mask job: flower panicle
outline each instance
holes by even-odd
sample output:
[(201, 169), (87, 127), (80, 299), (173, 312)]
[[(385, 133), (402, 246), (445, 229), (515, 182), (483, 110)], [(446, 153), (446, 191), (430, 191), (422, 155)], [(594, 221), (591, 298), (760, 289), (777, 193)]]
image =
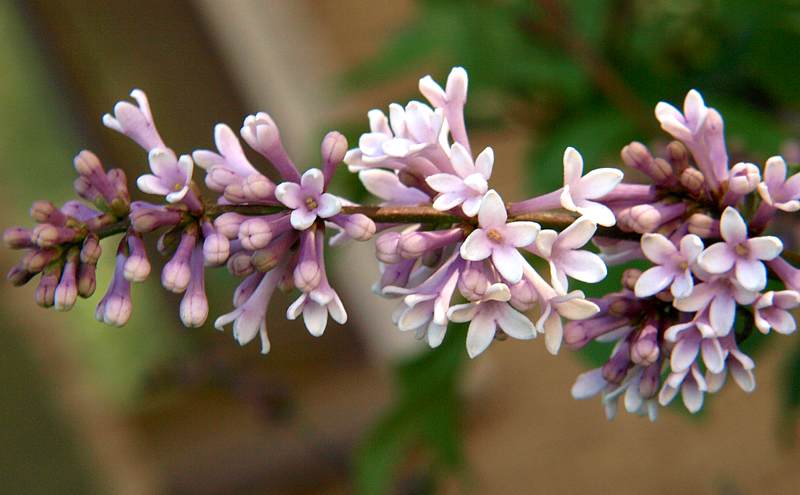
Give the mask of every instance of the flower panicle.
[[(4, 243), (25, 253), (7, 277), (16, 286), (40, 276), (34, 299), (42, 306), (66, 310), (95, 291), (101, 239), (119, 233), (113, 275), (96, 311), (97, 320), (120, 327), (132, 314), (132, 282), (143, 282), (153, 271), (146, 237), (156, 234), (156, 251), (167, 259), (159, 275), (164, 289), (182, 295), (179, 316), (185, 327), (202, 327), (209, 315), (205, 270), (222, 266), (241, 281), (233, 295), (232, 310), (214, 320), (220, 331), (231, 325), (233, 337), (242, 345), (259, 338), (263, 354), (270, 351), (266, 312), (276, 289), (297, 295), (286, 310), (286, 319), (301, 319), (312, 336), (323, 336), (330, 319), (344, 325), (348, 314), (326, 271), (325, 246), (376, 238), (375, 249), (381, 273), (373, 292), (399, 303), (391, 319), (400, 331), (410, 331), (433, 347), (440, 345), (451, 322), (468, 324), (465, 349), (472, 359), (485, 352), (494, 340), (530, 340), (542, 334), (546, 350), (579, 349), (593, 341), (615, 343), (607, 363), (580, 376), (572, 390), (576, 399), (600, 395), (607, 414), (613, 418), (621, 396), (626, 410), (652, 417), (679, 393), (692, 413), (702, 408), (704, 394), (719, 391), (728, 373), (745, 392), (754, 389), (754, 362), (738, 348), (751, 330), (789, 334), (797, 328), (790, 311), (800, 305), (800, 271), (784, 256), (782, 239), (766, 232), (778, 215), (800, 210), (800, 174), (789, 177), (784, 158), (771, 156), (762, 168), (750, 162), (730, 163), (721, 115), (692, 90), (680, 110), (662, 101), (654, 112), (663, 129), (675, 139), (658, 154), (636, 141), (622, 148), (621, 161), (641, 182), (625, 182), (622, 170), (610, 167), (587, 170), (579, 150), (568, 146), (563, 155), (563, 184), (556, 190), (527, 199), (507, 203), (491, 185), (495, 156), (492, 146), (473, 151), (465, 116), (469, 78), (463, 68), (455, 67), (443, 86), (427, 75), (418, 82), (422, 99), (367, 112), (369, 128), (349, 150), (346, 137), (334, 130), (321, 139), (319, 165), (300, 171), (284, 146), (277, 123), (265, 111), (246, 116), (237, 133), (225, 123), (214, 126), (214, 150), (198, 149), (180, 154), (169, 147), (157, 129), (147, 96), (139, 89), (102, 118), (104, 125), (130, 138), (145, 151), (150, 171), (135, 180), (140, 191), (163, 201), (131, 201), (122, 169), (105, 170), (97, 156), (84, 150), (74, 160), (78, 198), (59, 207), (39, 200), (30, 209), (35, 228), (13, 227), (4, 232)], [(383, 208), (400, 213), (380, 217), (329, 190), (334, 173), (342, 161)], [(620, 291), (592, 299), (570, 285), (575, 281), (594, 284), (607, 277), (607, 266), (645, 259), (649, 268), (625, 270)], [(569, 212), (557, 224), (535, 221), (554, 210)], [(267, 168), (247, 157), (241, 140), (269, 164)], [(195, 163), (205, 173), (202, 183), (213, 195), (205, 198), (194, 171)], [(783, 287), (767, 287), (768, 275), (783, 283)], [(420, 223), (420, 209), (437, 214)]]
[[(749, 393), (755, 388), (754, 361), (737, 347), (755, 327), (760, 332), (794, 333), (797, 325), (790, 311), (800, 305), (798, 270), (782, 257), (784, 246), (779, 237), (764, 233), (778, 215), (800, 210), (800, 173), (788, 178), (786, 162), (779, 156), (770, 157), (762, 168), (750, 162), (739, 162), (731, 166), (725, 144), (722, 116), (715, 110), (706, 106), (699, 92), (692, 90), (687, 94), (682, 111), (663, 101), (656, 106), (655, 114), (663, 129), (675, 139), (666, 146), (664, 157), (655, 157), (646, 146), (635, 141), (622, 149), (621, 160), (647, 180), (642, 184), (624, 183), (599, 201), (613, 212), (619, 230), (641, 234), (639, 242), (594, 237), (604, 259), (613, 265), (642, 258), (652, 265), (643, 272), (629, 270), (623, 280), (626, 291), (597, 301), (605, 309), (589, 320), (568, 326), (567, 344), (578, 348), (592, 340), (617, 342), (605, 367), (581, 375), (572, 390), (577, 399), (600, 394), (609, 418), (615, 413), (617, 398), (623, 396), (626, 410), (655, 417), (658, 407), (668, 404), (680, 392), (685, 407), (694, 414), (702, 407), (704, 394), (719, 391), (729, 373), (742, 390)], [(643, 363), (659, 367), (649, 382), (641, 381), (648, 372)], [(785, 287), (775, 290), (768, 286), (768, 272)], [(619, 308), (636, 308), (631, 314), (620, 314)]]

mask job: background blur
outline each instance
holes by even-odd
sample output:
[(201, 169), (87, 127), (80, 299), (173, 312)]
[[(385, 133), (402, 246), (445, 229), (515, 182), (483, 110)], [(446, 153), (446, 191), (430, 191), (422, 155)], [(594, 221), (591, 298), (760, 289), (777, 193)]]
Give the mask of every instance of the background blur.
[[(264, 359), (255, 345), (239, 348), (228, 332), (181, 328), (177, 315), (178, 298), (158, 288), (158, 276), (134, 288), (134, 317), (124, 329), (105, 327), (93, 320), (94, 307), (111, 275), (108, 265), (98, 275), (98, 294), (66, 315), (35, 307), (32, 285), (16, 291), (3, 281), (0, 315), (0, 482), (5, 493), (226, 494), (397, 493), (654, 493), (751, 494), (800, 492), (800, 432), (796, 407), (800, 401), (800, 337), (771, 336), (757, 350), (757, 390), (749, 397), (732, 385), (709, 400), (700, 418), (666, 409), (656, 423), (625, 414), (608, 423), (598, 401), (574, 402), (568, 392), (576, 376), (590, 365), (591, 355), (548, 356), (541, 342), (495, 344), (475, 362), (466, 363), (462, 334), (456, 328), (440, 351), (428, 352), (390, 326), (388, 305), (368, 293), (375, 271), (370, 245), (339, 250), (332, 265), (351, 320), (346, 327), (332, 325), (320, 340), (282, 318), (286, 301), (278, 301), (271, 313), (272, 353)], [(375, 1), (335, 0), (7, 1), (0, 2), (0, 225), (26, 224), (28, 204), (42, 197), (59, 203), (71, 198), (72, 158), (84, 146), (97, 152), (108, 166), (123, 167), (132, 178), (146, 168), (145, 155), (132, 143), (100, 125), (100, 116), (137, 86), (148, 93), (161, 135), (179, 153), (212, 146), (212, 124), (223, 121), (237, 128), (246, 113), (268, 110), (278, 123), (297, 162), (316, 165), (319, 139), (328, 129), (339, 128), (353, 141), (367, 128), (366, 111), (417, 97), (416, 80), (429, 72), (442, 83), (452, 65), (465, 65), (470, 75), (469, 129), (476, 149), (493, 145), (497, 157), (494, 184), (508, 199), (519, 199), (559, 185), (563, 147), (575, 144), (592, 167), (618, 163), (618, 150), (631, 139), (660, 139), (651, 110), (659, 99), (680, 103), (687, 90), (695, 86), (725, 118), (733, 158), (760, 162), (783, 147), (792, 162), (799, 161), (790, 137), (800, 135), (800, 9), (797, 1), (701, 0)], [(210, 275), (211, 318), (228, 310), (235, 281), (222, 270)], [(0, 249), (0, 269), (10, 269), (18, 253)], [(351, 178), (341, 177), (340, 190), (357, 190)], [(615, 273), (596, 293), (616, 287)]]

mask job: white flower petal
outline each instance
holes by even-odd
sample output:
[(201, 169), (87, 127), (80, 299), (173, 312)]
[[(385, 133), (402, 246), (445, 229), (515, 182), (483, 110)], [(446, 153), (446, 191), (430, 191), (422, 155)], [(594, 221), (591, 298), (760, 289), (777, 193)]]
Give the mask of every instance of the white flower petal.
[(482, 200), (478, 215), (479, 225), (484, 228), (488, 228), (504, 226), (507, 220), (507, 213), (502, 199), (496, 191), (490, 189), (484, 196)]

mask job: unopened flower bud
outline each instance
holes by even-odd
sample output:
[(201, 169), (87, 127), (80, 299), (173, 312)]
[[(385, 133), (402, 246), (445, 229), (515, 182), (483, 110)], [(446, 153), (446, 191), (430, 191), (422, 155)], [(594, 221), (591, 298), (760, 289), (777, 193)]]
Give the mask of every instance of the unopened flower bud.
[(32, 279), (35, 275), (35, 273), (32, 273), (26, 270), (22, 265), (18, 264), (11, 268), (7, 274), (6, 279), (13, 285), (18, 287), (24, 285)]
[(349, 215), (335, 215), (331, 220), (344, 229), (346, 233), (349, 237), (359, 241), (364, 241), (370, 239), (374, 234), (376, 230), (376, 225), (368, 216), (359, 213)]
[(273, 237), (273, 230), (270, 222), (264, 218), (256, 217), (245, 220), (239, 227), (238, 237), (245, 249), (252, 250), (256, 250), (267, 246)]
[(159, 206), (149, 204), (137, 201), (132, 204), (130, 216), (131, 224), (134, 230), (140, 233), (147, 233), (163, 227), (177, 225), (181, 219), (181, 215), (179, 212)]
[(615, 352), (602, 368), (602, 374), (605, 380), (611, 383), (618, 384), (622, 382), (632, 364), (629, 357), (629, 343), (626, 341), (622, 341)]
[(73, 161), (75, 169), (79, 175), (88, 177), (100, 173), (105, 173), (102, 164), (97, 156), (89, 150), (83, 150), (77, 155), (75, 157)]
[(689, 154), (685, 145), (679, 141), (671, 141), (667, 147), (668, 160), (672, 167), (675, 175), (679, 177), (686, 168), (689, 168)]
[(162, 271), (161, 276), (162, 285), (168, 290), (175, 293), (181, 293), (185, 291), (191, 278), (190, 259), (196, 241), (197, 235), (196, 229), (187, 227), (182, 234), (180, 242), (173, 256), (168, 263), (166, 263)]
[(64, 227), (59, 227), (49, 224), (40, 224), (35, 227), (32, 232), (31, 239), (34, 243), (43, 248), (53, 247), (57, 245), (72, 242), (77, 236), (77, 232), (72, 229)]
[(690, 233), (697, 235), (702, 238), (720, 238), (719, 221), (706, 214), (700, 213), (696, 213), (688, 218), (688, 229)]
[(637, 169), (649, 176), (656, 184), (664, 184), (673, 180), (672, 171), (671, 167), (666, 162), (662, 163), (657, 161), (661, 159), (654, 159), (646, 146), (639, 142), (632, 142), (623, 148), (621, 152), (621, 157), (626, 165), (632, 168)]
[(661, 373), (661, 362), (658, 359), (644, 370), (639, 385), (639, 394), (645, 399), (655, 397), (659, 389)]
[(680, 183), (689, 193), (696, 197), (702, 196), (705, 191), (705, 180), (702, 173), (698, 170), (694, 168), (687, 168), (682, 173), (680, 177)]
[[(483, 270), (479, 268), (469, 267), (462, 272), (458, 281), (458, 289), (468, 300), (479, 300), (484, 294), (488, 285), (488, 280)], [(524, 284), (522, 281), (516, 285)], [(526, 290), (523, 286), (520, 290)]]
[(66, 215), (64, 214), (49, 201), (40, 200), (33, 203), (30, 209), (30, 215), (32, 219), (38, 223), (47, 223), (59, 226), (64, 225), (67, 219)]
[(750, 193), (755, 190), (758, 185), (761, 181), (761, 176), (759, 168), (755, 165), (751, 163), (739, 162), (731, 168), (729, 182), (729, 190), (738, 195), (745, 195)]
[(279, 130), (274, 121), (266, 112), (260, 112), (256, 114), (247, 116), (241, 129), (241, 136), (251, 148), (264, 154), (270, 154), (275, 146), (279, 144), (280, 138)]
[(250, 262), (255, 269), (261, 272), (266, 272), (276, 267), (281, 259), (295, 241), (296, 236), (287, 234), (286, 234), (274, 240), (265, 248), (255, 251), (252, 255)]
[(142, 282), (147, 278), (151, 270), (151, 265), (147, 256), (144, 244), (141, 238), (135, 235), (128, 235), (128, 241), (129, 255), (125, 261), (123, 269), (123, 275), (125, 279), (131, 282)]
[(242, 185), (244, 197), (250, 201), (266, 200), (272, 196), (276, 187), (274, 183), (261, 174), (250, 174), (244, 181)]
[(230, 254), (230, 242), (227, 237), (217, 232), (215, 232), (205, 237), (203, 247), (203, 253), (206, 266), (218, 266), (224, 263)]
[(96, 289), (96, 266), (93, 264), (87, 264), (83, 263), (79, 266), (77, 282), (78, 294), (80, 297), (87, 298), (91, 297), (94, 293)]
[(54, 308), (58, 311), (67, 311), (73, 307), (77, 299), (78, 294), (77, 281), (77, 274), (79, 259), (79, 250), (73, 247), (68, 254), (64, 268), (54, 294)]
[(251, 254), (244, 251), (240, 251), (231, 255), (228, 259), (227, 264), (228, 269), (231, 274), (237, 277), (243, 277), (253, 273), (254, 269), (253, 265), (251, 263)]
[(346, 139), (340, 132), (332, 131), (325, 136), (321, 144), (321, 153), (323, 164), (323, 173), (326, 185), (330, 181), (337, 165), (342, 162), (348, 149), (348, 144)]
[(236, 212), (228, 212), (222, 214), (214, 220), (214, 226), (217, 231), (229, 239), (237, 239), (240, 225), (249, 218)]
[(101, 201), (100, 194), (91, 184), (90, 180), (86, 177), (80, 176), (74, 180), (73, 185), (75, 192), (82, 198), (88, 201), (96, 204)]
[(634, 231), (641, 233), (653, 232), (660, 226), (665, 223), (675, 219), (682, 215), (686, 208), (685, 203), (673, 203), (671, 204), (657, 203), (653, 205), (648, 204), (636, 205), (630, 209), (630, 218), (629, 222)]
[(201, 248), (195, 247), (191, 257), (190, 263), (192, 272), (190, 284), (180, 303), (180, 317), (183, 324), (188, 327), (198, 327), (203, 325), (207, 318), (208, 314), (208, 301), (205, 293), (204, 270), (204, 256)]
[(658, 329), (654, 325), (649, 323), (640, 331), (631, 347), (631, 360), (637, 365), (647, 366), (657, 361), (660, 353), (660, 349), (658, 343)]
[(43, 307), (51, 307), (54, 305), (55, 291), (59, 281), (61, 273), (61, 265), (55, 265), (45, 270), (42, 274), (39, 284), (36, 289), (34, 296), (37, 304)]
[(614, 316), (626, 317), (635, 316), (641, 308), (641, 305), (638, 299), (624, 297), (620, 297), (613, 300), (610, 304), (608, 310), (608, 314)]
[(398, 247), (400, 240), (401, 234), (398, 232), (391, 231), (393, 232), (386, 232), (377, 237), (376, 242), (376, 255), (379, 260), (391, 264), (400, 262), (403, 259), (398, 252)]
[(303, 260), (298, 263), (293, 272), (293, 282), (296, 288), (305, 292), (309, 292), (318, 286), (322, 277), (322, 272), (320, 267), (316, 260)]
[(27, 252), (21, 261), (23, 267), (28, 271), (33, 273), (37, 273), (43, 270), (45, 266), (58, 256), (62, 252), (58, 249), (54, 248), (44, 248), (40, 249), (33, 249)]
[(89, 234), (85, 238), (80, 251), (80, 261), (85, 264), (96, 264), (102, 254), (102, 250), (100, 245), (99, 238), (94, 234)]
[(15, 249), (23, 249), (33, 247), (33, 242), (31, 239), (32, 230), (17, 226), (6, 229), (3, 234), (3, 241), (8, 248)]

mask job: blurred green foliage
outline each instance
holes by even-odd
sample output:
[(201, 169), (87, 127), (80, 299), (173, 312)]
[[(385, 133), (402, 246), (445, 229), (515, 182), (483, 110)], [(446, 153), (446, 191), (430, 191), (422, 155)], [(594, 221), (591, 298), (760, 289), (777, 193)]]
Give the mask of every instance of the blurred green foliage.
[[(377, 84), (422, 66), (435, 66), (434, 78), (443, 82), (450, 66), (463, 65), (470, 73), (470, 101), (466, 112), (470, 130), (520, 123), (531, 130), (527, 163), (531, 194), (559, 187), (563, 148), (576, 145), (591, 168), (619, 161), (619, 150), (631, 140), (667, 139), (658, 129), (652, 110), (661, 99), (680, 105), (688, 89), (695, 88), (725, 117), (727, 138), (732, 158), (761, 162), (777, 152), (787, 137), (799, 134), (800, 68), (795, 50), (800, 44), (800, 1), (787, 0), (510, 0), (462, 2), (457, 0), (419, 0), (412, 20), (389, 39), (378, 53), (346, 76), (351, 85)], [(382, 451), (391, 455), (360, 456), (360, 473), (387, 472), (389, 463), (402, 461), (392, 444), (401, 438), (389, 425), (405, 404), (401, 399), (372, 437), (369, 452)], [(800, 352), (787, 366), (787, 406), (800, 409)], [(619, 270), (612, 270), (604, 284), (582, 287), (592, 296), (618, 290)], [(590, 346), (587, 355), (592, 362), (608, 352), (603, 346)]]
[(357, 453), (354, 481), (359, 492), (366, 495), (387, 493), (411, 454), (420, 451), (426, 466), (418, 476), (429, 483), (434, 483), (439, 473), (456, 470), (463, 465), (462, 442), (460, 431), (462, 404), (459, 391), (460, 381), (465, 363), (464, 341), (466, 333), (466, 324), (451, 324), (444, 341), (440, 346), (395, 366), (396, 389), (394, 403), (367, 435)]

